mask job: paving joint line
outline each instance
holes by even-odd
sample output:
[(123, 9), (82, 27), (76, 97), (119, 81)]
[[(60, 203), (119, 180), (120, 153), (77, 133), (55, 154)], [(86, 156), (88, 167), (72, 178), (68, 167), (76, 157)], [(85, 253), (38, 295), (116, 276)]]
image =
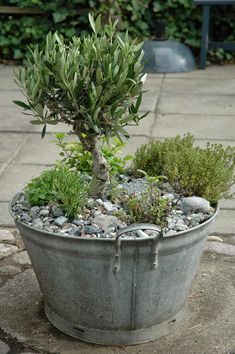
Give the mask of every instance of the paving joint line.
[(154, 115), (154, 119), (152, 124), (150, 128), (150, 132), (149, 141), (151, 141), (152, 137), (152, 133), (155, 125), (157, 122), (157, 110), (160, 103), (161, 95), (164, 82), (165, 78), (165, 74), (164, 73), (161, 79), (160, 87), (159, 88), (159, 92), (156, 104), (155, 103), (155, 108), (153, 112), (152, 112)]

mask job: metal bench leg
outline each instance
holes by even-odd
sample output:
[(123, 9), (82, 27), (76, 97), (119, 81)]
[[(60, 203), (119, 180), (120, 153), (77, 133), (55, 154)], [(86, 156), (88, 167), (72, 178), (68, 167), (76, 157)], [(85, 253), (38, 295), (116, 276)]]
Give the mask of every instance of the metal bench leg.
[(204, 5), (203, 8), (203, 16), (202, 31), (201, 42), (200, 61), (200, 69), (205, 69), (206, 63), (207, 54), (209, 45), (209, 31), (210, 13), (210, 6), (208, 5)]

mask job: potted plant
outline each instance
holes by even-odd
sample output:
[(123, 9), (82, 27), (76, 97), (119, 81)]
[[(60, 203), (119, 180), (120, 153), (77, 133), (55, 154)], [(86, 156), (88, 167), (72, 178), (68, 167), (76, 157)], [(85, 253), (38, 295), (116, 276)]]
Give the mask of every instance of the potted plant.
[(210, 173), (214, 174), (214, 185), (205, 170), (204, 182), (198, 196), (210, 196), (209, 187), (218, 184), (219, 193), (212, 202), (228, 190), (233, 177), (234, 161), (234, 150), (215, 147), (209, 147), (205, 150), (193, 148), (192, 136), (180, 137), (140, 148), (135, 157), (131, 174), (124, 170), (124, 161), (113, 155), (112, 144), (114, 136), (120, 140), (129, 136), (124, 127), (129, 124), (137, 124), (142, 117), (138, 114), (143, 83), (141, 44), (129, 43), (128, 34), (123, 39), (115, 31), (116, 23), (110, 23), (103, 28), (99, 16), (95, 21), (91, 14), (89, 18), (93, 34), (82, 39), (76, 37), (68, 44), (64, 43), (63, 36), (48, 34), (44, 51), (35, 50), (26, 68), (20, 68), (16, 80), (28, 102), (14, 101), (26, 111), (34, 115), (33, 124), (43, 124), (42, 137), (46, 132), (47, 124), (65, 123), (72, 126), (75, 135), (79, 138), (79, 142), (65, 143), (63, 134), (57, 134), (57, 143), (62, 150), (63, 161), (30, 182), (23, 192), (13, 198), (10, 209), (24, 241), (43, 294), (46, 315), (52, 324), (69, 335), (87, 341), (104, 344), (131, 344), (149, 341), (167, 334), (178, 326), (184, 316), (187, 299), (211, 225), (218, 210), (211, 207), (208, 201), (202, 198), (192, 197), (195, 190), (195, 180), (188, 167), (188, 161), (198, 166), (202, 157), (211, 161)]

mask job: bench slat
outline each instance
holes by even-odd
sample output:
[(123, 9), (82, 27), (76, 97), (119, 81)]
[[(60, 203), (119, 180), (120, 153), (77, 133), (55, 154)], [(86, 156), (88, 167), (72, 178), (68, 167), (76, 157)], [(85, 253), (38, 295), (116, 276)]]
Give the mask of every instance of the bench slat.
[(28, 7), (22, 8), (11, 6), (0, 6), (0, 14), (41, 14), (45, 13), (41, 10), (37, 8), (32, 8)]
[(194, 0), (194, 3), (198, 5), (230, 5), (235, 4), (235, 0)]

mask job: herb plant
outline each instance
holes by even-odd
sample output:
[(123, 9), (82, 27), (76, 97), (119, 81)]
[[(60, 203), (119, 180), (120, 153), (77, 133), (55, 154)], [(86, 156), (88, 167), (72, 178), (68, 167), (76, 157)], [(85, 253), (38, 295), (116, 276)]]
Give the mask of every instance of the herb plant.
[(150, 175), (162, 175), (166, 176), (170, 184), (172, 184), (176, 190), (186, 196), (197, 195), (209, 200), (212, 204), (217, 202), (221, 198), (230, 196), (229, 191), (231, 185), (235, 183), (234, 171), (235, 165), (235, 147), (224, 147), (219, 144), (212, 144), (208, 143), (206, 148), (194, 147), (194, 139), (192, 135), (188, 134), (183, 137), (178, 136), (174, 138), (167, 139), (162, 142), (156, 141), (149, 144), (143, 145), (139, 148), (134, 158), (133, 165), (133, 170), (136, 176), (139, 174), (138, 170), (142, 169)]
[(92, 158), (93, 186), (91, 192), (91, 196), (102, 196), (109, 184), (109, 166), (102, 152), (101, 143), (104, 137), (108, 142), (113, 136), (121, 139), (130, 137), (124, 127), (129, 124), (137, 124), (145, 115), (139, 117), (138, 112), (142, 97), (141, 93), (143, 82), (142, 65), (141, 61), (143, 56), (142, 45), (130, 41), (127, 32), (123, 40), (116, 32), (117, 22), (102, 26), (100, 16), (95, 20), (93, 16), (89, 14), (89, 20), (94, 34), (82, 38), (74, 37), (69, 44), (65, 44), (63, 36), (49, 33), (46, 40), (45, 50), (40, 51), (37, 47), (32, 53), (33, 58), (25, 68), (21, 67), (16, 75), (16, 81), (27, 99), (27, 103), (20, 101), (14, 102), (34, 115), (32, 124), (43, 125), (42, 136), (45, 135), (47, 124), (55, 124), (62, 122), (72, 126), (85, 151), (89, 151)]
[(57, 164), (55, 168), (42, 172), (41, 175), (31, 180), (25, 188), (26, 198), (32, 206), (36, 206), (45, 205), (51, 202), (57, 203), (65, 213), (66, 216), (73, 218), (76, 214), (80, 212), (87, 202), (89, 186), (87, 182), (82, 178), (81, 174), (77, 170), (73, 170), (63, 164)]

